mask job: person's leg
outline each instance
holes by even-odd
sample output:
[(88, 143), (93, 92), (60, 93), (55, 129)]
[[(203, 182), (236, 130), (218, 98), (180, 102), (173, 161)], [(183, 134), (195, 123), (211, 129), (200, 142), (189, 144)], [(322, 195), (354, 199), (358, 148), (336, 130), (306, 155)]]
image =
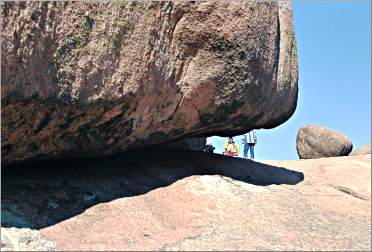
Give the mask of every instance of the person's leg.
[(244, 144), (244, 148), (243, 152), (244, 158), (248, 158), (248, 151), (249, 147), (247, 143)]
[(250, 154), (252, 159), (254, 159), (254, 144), (251, 144), (250, 147)]
[(252, 158), (250, 157), (249, 156), (248, 152), (251, 153), (250, 149), (251, 147), (251, 145), (249, 144), (247, 144), (247, 158)]

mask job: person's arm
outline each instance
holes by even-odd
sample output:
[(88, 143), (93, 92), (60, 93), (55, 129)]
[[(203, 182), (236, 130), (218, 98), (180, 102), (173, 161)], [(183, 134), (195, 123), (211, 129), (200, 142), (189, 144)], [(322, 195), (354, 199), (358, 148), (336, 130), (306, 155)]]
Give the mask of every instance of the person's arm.
[(257, 143), (257, 138), (255, 132), (253, 132), (254, 142), (255, 146)]
[(239, 155), (239, 151), (240, 149), (238, 145), (236, 144), (234, 144), (235, 156), (238, 156)]

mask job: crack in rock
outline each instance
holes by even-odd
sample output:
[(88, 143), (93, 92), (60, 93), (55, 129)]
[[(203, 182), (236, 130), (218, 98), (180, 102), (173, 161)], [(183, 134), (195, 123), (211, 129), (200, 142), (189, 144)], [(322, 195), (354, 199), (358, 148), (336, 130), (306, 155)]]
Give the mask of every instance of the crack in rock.
[(368, 200), (368, 198), (356, 192), (349, 188), (341, 186), (332, 186), (336, 189), (346, 194), (348, 194), (354, 197), (364, 200)]

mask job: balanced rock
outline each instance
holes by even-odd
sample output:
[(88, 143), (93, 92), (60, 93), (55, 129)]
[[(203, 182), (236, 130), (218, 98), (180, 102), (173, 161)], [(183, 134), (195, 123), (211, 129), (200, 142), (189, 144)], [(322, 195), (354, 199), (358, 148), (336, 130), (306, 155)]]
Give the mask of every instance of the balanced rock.
[(368, 144), (367, 144), (359, 148), (352, 151), (349, 155), (350, 156), (355, 156), (371, 154), (371, 143), (370, 143)]
[(125, 150), (192, 137), (205, 137), (213, 135), (228, 136), (239, 134), (255, 128), (272, 128), (284, 122), (294, 113), (297, 102), (298, 66), (292, 12), (289, 3), (278, 2), (231, 1), (189, 2), (126, 1), (94, 2), (5, 2), (2, 11), (1, 78), (2, 118), (1, 122), (2, 134), (1, 148), (3, 165), (24, 161), (70, 157), (92, 157), (109, 155)]
[(327, 128), (314, 125), (310, 125), (300, 128), (297, 135), (296, 144), (297, 151), (299, 158), (304, 159), (308, 159), (328, 157), (347, 156), (351, 151), (353, 147), (352, 142), (345, 134), (338, 132), (332, 130)]

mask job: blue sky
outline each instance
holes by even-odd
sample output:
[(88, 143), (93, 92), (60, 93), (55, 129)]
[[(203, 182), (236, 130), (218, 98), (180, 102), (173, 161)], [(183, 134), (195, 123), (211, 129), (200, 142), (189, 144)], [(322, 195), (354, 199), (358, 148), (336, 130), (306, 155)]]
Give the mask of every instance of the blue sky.
[[(256, 149), (256, 156), (258, 160), (273, 159), (298, 159), (296, 148), (296, 137), (298, 129), (309, 124), (315, 124), (326, 127), (345, 133), (353, 141), (354, 149), (370, 142), (371, 136), (371, 29), (370, 1), (333, 2), (329, 1), (325, 2), (315, 1), (296, 1), (292, 3), (294, 14), (299, 66), (299, 98), (296, 112), (287, 122), (273, 129), (261, 129), (256, 131), (258, 142)], [(223, 144), (228, 138), (210, 137), (211, 141), (216, 148), (216, 153), (221, 153)], [(241, 136), (235, 136), (234, 140), (239, 144)]]

